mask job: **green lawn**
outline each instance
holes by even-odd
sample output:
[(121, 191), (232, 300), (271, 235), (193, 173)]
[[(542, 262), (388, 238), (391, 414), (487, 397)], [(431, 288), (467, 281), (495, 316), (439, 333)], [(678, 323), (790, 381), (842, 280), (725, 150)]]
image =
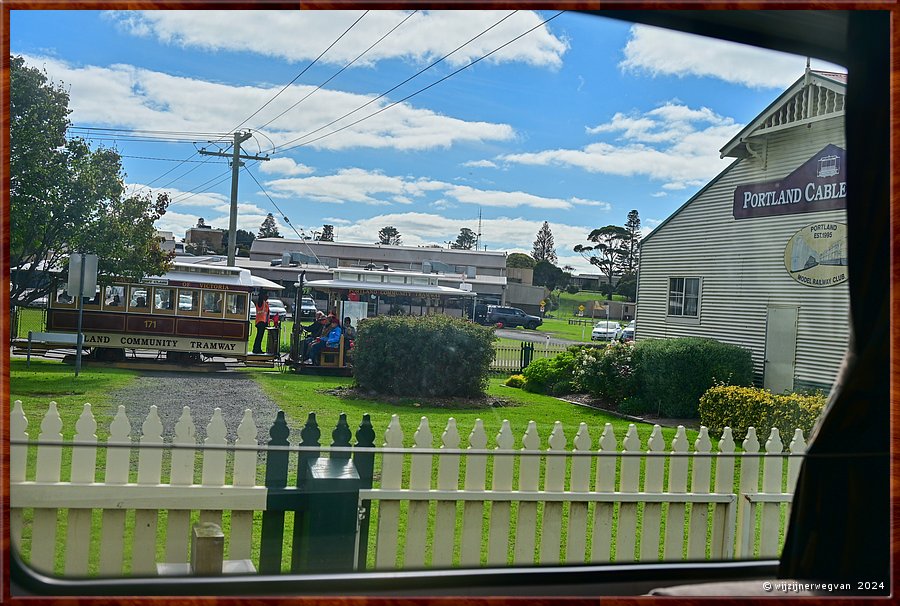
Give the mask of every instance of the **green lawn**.
[(554, 318), (545, 318), (542, 325), (538, 327), (537, 331), (549, 335), (553, 337), (575, 341), (590, 342), (591, 338), (592, 323), (581, 324), (570, 324), (567, 318), (558, 319)]
[[(578, 311), (578, 306), (583, 304), (585, 307), (585, 316), (590, 318), (593, 301), (602, 301), (606, 299), (606, 295), (603, 292), (583, 290), (573, 294), (563, 291), (559, 293), (560, 308), (552, 313), (557, 317), (562, 318), (574, 317)], [(613, 294), (613, 300), (622, 301), (627, 301), (626, 296)], [(598, 314), (603, 312), (594, 312)]]

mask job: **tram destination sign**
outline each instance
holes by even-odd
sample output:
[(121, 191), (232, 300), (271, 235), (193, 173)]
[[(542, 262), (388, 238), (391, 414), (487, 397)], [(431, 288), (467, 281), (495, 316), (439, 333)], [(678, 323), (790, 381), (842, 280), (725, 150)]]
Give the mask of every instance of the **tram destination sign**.
[(84, 332), (84, 346), (135, 349), (144, 349), (181, 351), (220, 355), (227, 357), (231, 355), (246, 355), (247, 341), (224, 340), (205, 337), (159, 336), (114, 333)]
[(845, 149), (829, 144), (794, 171), (780, 180), (742, 185), (735, 188), (733, 204), (733, 215), (735, 219), (741, 219), (813, 212), (846, 208), (846, 178)]

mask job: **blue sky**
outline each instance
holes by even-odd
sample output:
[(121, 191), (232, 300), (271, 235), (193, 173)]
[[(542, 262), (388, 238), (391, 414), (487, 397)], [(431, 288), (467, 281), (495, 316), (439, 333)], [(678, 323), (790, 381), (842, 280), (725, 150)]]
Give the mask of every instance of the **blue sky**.
[[(226, 150), (234, 129), (252, 129), (243, 153), (269, 155), (269, 162), (248, 162), (240, 177), (238, 227), (256, 233), (266, 213), (273, 212), (285, 237), (297, 237), (282, 215), (304, 236), (333, 223), (338, 241), (376, 242), (378, 229), (393, 224), (406, 245), (447, 244), (464, 226), (476, 231), (482, 213), (481, 244), (491, 250), (528, 252), (543, 220), (551, 224), (560, 263), (587, 272), (591, 266), (571, 249), (593, 228), (624, 223), (628, 211), (638, 209), (646, 234), (731, 162), (719, 158), (719, 149), (801, 75), (807, 59), (578, 13), (547, 11), (357, 11), (286, 11), (11, 11), (10, 48), (70, 90), (72, 133), (121, 152), (129, 191), (169, 191), (173, 204), (157, 226), (181, 236), (202, 217), (211, 226), (227, 228), (231, 173), (224, 159), (197, 155), (196, 149)], [(377, 97), (460, 46), (444, 60), (383, 97)], [(845, 70), (812, 58), (812, 69)], [(432, 87), (392, 107), (388, 106), (434, 83)]]

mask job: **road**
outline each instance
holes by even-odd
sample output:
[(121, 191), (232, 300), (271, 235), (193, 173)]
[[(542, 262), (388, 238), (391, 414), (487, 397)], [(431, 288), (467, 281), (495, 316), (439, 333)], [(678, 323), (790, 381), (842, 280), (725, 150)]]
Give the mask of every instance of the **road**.
[(587, 338), (584, 342), (580, 341), (563, 339), (554, 337), (548, 337), (547, 334), (532, 330), (502, 328), (504, 329), (495, 329), (495, 333), (498, 337), (515, 340), (539, 343), (548, 343), (556, 345), (572, 345), (581, 344), (589, 341), (589, 331), (586, 332)]

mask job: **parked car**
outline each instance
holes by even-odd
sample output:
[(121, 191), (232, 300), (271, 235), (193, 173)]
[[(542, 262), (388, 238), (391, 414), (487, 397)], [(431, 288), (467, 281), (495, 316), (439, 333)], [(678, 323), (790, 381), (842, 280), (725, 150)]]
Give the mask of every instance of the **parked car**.
[(592, 329), (591, 340), (596, 341), (610, 341), (616, 338), (619, 327), (618, 322), (605, 320), (596, 323)]
[(277, 313), (280, 319), (287, 319), (289, 316), (287, 309), (285, 305), (281, 300), (277, 299), (269, 298), (268, 302), (270, 317)]
[(314, 318), (317, 310), (315, 302), (311, 297), (301, 297), (299, 317), (304, 318)]
[(488, 324), (501, 324), (505, 327), (510, 328), (521, 326), (527, 329), (535, 329), (543, 323), (540, 317), (527, 314), (519, 308), (495, 306), (488, 306), (486, 318)]
[(629, 341), (633, 341), (634, 339), (635, 328), (636, 322), (633, 320), (626, 325), (618, 330), (615, 338), (618, 340)]

